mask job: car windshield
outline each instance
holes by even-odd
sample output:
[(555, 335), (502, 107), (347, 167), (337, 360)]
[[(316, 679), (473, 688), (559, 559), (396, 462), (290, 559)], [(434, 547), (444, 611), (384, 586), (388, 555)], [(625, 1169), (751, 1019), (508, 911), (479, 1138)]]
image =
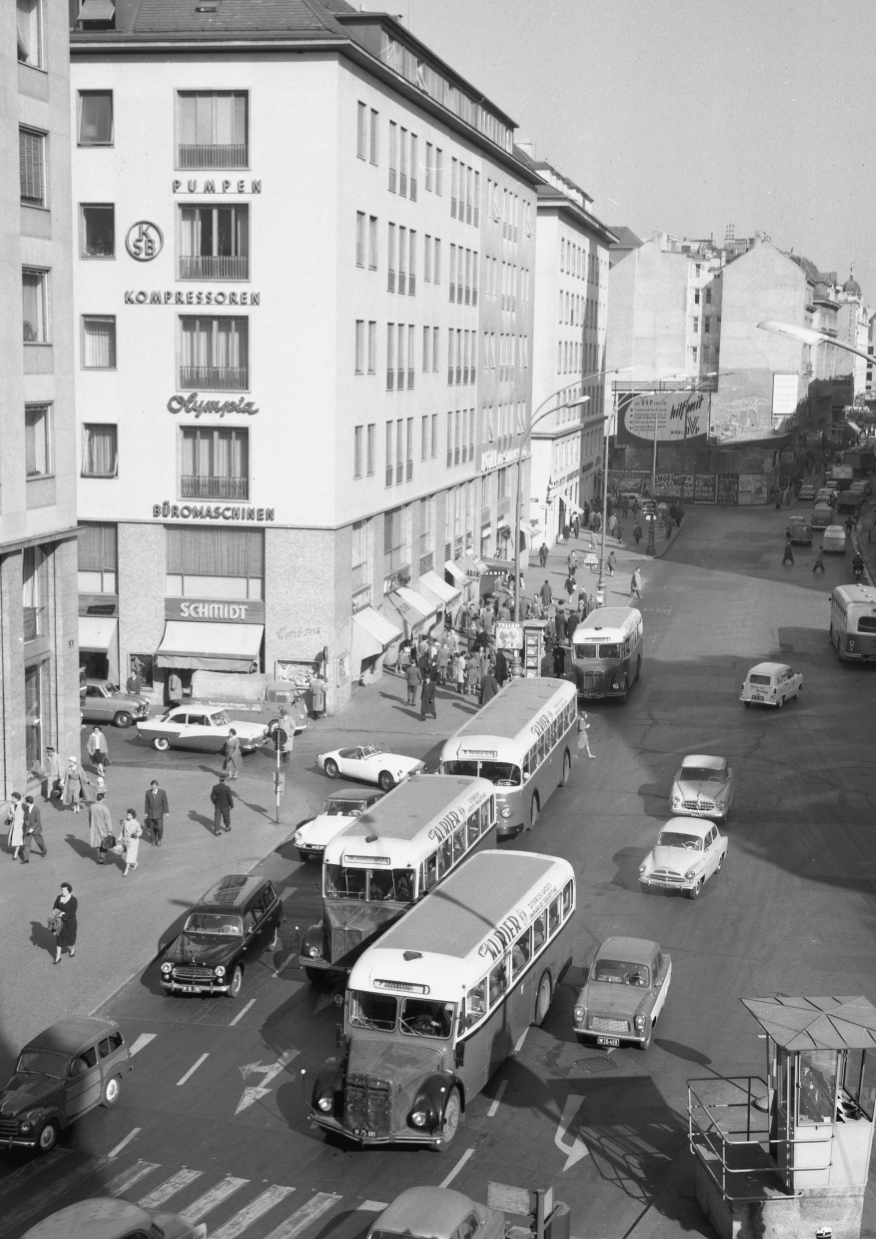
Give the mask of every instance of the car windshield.
[(400, 1029), (403, 1034), (448, 1039), (452, 1033), (455, 1004), (419, 998), (405, 998), (402, 1003), (400, 1022)]
[(411, 869), (372, 869), (334, 864), (328, 864), (324, 867), (325, 881), (325, 898), (352, 899), (370, 902), (397, 902), (406, 904), (413, 902), (415, 891), (415, 871)]
[(632, 963), (609, 959), (599, 959), (593, 967), (592, 976), (593, 981), (640, 986), (649, 986), (650, 972), (648, 966), (638, 963)]
[(329, 799), (323, 804), (322, 815), (329, 816), (354, 816), (360, 814), (367, 806), (367, 800)]
[(184, 932), (191, 933), (243, 937), (243, 924), (240, 916), (217, 913), (194, 913), (190, 914), (185, 924)]
[(226, 726), (230, 724), (230, 720), (225, 711), (217, 711), (208, 717), (208, 722), (214, 726)]
[(674, 830), (670, 831), (666, 830), (660, 832), (658, 839), (658, 846), (677, 848), (695, 851), (702, 851), (704, 841), (699, 836)]
[(722, 769), (684, 765), (681, 770), (680, 774), (681, 780), (725, 782), (726, 777), (725, 773)]
[(512, 763), (488, 760), (470, 760), (447, 761), (443, 763), (443, 773), (450, 775), (459, 775), (485, 778), (496, 786), (507, 787), (516, 787), (521, 785), (521, 767)]
[(65, 1078), (68, 1062), (67, 1058), (59, 1054), (40, 1050), (25, 1050), (20, 1055), (16, 1069), (17, 1073), (25, 1073), (42, 1075), (61, 1080)]
[(577, 659), (605, 659), (620, 658), (622, 651), (622, 644), (618, 642), (583, 642), (574, 644), (574, 652)]
[(105, 686), (106, 693), (109, 695), (114, 695), (119, 694), (120, 690), (119, 686), (107, 682)]
[(770, 676), (767, 675), (751, 673), (749, 677), (750, 684), (755, 685), (769, 686), (771, 682)]
[(394, 996), (372, 993), (364, 991), (351, 991), (350, 1000), (350, 1023), (356, 1027), (385, 1031), (395, 1031), (398, 1007), (398, 999)]

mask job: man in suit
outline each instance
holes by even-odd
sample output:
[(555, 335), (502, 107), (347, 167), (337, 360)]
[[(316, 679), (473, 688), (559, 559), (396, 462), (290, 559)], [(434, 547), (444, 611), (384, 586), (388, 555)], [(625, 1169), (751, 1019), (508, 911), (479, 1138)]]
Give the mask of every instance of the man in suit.
[(29, 853), (34, 846), (38, 848), (41, 856), (46, 857), (47, 851), (42, 833), (41, 814), (39, 806), (35, 803), (32, 795), (27, 795), (24, 800), (25, 806), (25, 818), (24, 825), (25, 841), (23, 851), (23, 863), (29, 863)]
[(152, 843), (160, 848), (163, 838), (164, 816), (170, 813), (166, 791), (159, 787), (158, 780), (152, 780), (150, 787), (145, 794), (144, 821), (146, 829), (150, 832)]
[(63, 776), (63, 771), (60, 760), (53, 746), (48, 745), (46, 749), (46, 757), (44, 771), (44, 777), (43, 796), (46, 801), (55, 796), (61, 797), (61, 784)]
[(227, 784), (227, 778), (226, 774), (220, 774), (219, 781), (211, 790), (211, 801), (214, 806), (214, 834), (218, 835), (221, 829), (231, 831), (231, 811), (234, 805), (234, 798), (231, 790)]

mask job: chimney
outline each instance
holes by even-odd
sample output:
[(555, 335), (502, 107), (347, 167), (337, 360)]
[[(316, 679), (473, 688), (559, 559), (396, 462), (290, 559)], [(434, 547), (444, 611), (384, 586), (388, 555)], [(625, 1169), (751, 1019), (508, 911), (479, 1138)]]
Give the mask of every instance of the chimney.
[(517, 139), (516, 144), (531, 160), (535, 161), (536, 157), (536, 150), (535, 143), (530, 139)]

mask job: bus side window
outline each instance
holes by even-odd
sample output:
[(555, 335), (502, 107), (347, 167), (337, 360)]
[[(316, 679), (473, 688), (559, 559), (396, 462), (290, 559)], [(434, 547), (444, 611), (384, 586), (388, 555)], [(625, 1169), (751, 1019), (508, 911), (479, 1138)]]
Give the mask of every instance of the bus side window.
[(571, 880), (565, 887), (563, 891), (562, 902), (562, 912), (564, 921), (571, 911), (573, 902), (573, 886)]
[(435, 853), (426, 858), (421, 867), (421, 876), (420, 883), (421, 893), (424, 893), (432, 888), (435, 884), (437, 880), (437, 854)]
[(491, 969), (489, 977), (489, 999), (491, 1008), (496, 1005), (508, 987), (508, 974), (506, 962), (504, 958)]
[(440, 877), (446, 876), (452, 866), (452, 837), (448, 836), (440, 845), (438, 855), (438, 873)]
[(475, 810), (468, 818), (466, 824), (466, 839), (467, 847), (471, 847), (477, 842), (480, 833), (479, 824), (482, 810)]
[(511, 964), (512, 980), (516, 980), (519, 975), (523, 972), (531, 957), (531, 931), (528, 927), (524, 932), (513, 944), (511, 948)]
[(542, 913), (535, 921), (533, 927), (533, 944), (534, 952), (538, 952), (544, 944), (546, 939), (547, 934), (546, 913)]
[(495, 796), (491, 795), (487, 806), (482, 806), (482, 833), (485, 833), (492, 828), (496, 820), (496, 807)]
[(548, 929), (551, 936), (556, 932), (560, 922), (560, 901), (558, 897), (550, 903), (548, 914)]
[(523, 762), (523, 774), (525, 778), (532, 773), (532, 750), (530, 750), (524, 755)]
[(486, 1012), (486, 979), (483, 979), (469, 990), (466, 996), (465, 1007), (464, 1025), (466, 1029), (479, 1021)]
[(466, 851), (465, 830), (465, 823), (462, 823), (454, 829), (452, 837), (454, 863), (458, 862), (462, 857)]

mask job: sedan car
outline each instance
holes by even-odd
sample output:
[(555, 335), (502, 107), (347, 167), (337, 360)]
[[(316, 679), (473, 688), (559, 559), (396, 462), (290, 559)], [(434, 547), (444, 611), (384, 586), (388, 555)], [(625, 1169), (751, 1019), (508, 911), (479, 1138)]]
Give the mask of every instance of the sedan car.
[(302, 861), (321, 860), (326, 844), (349, 823), (372, 808), (385, 794), (381, 791), (367, 791), (356, 789), (341, 789), (325, 801), (319, 814), (299, 828), (293, 837), (293, 842)]
[(421, 760), (403, 755), (390, 753), (381, 745), (370, 744), (343, 748), (318, 755), (317, 764), (330, 778), (347, 777), (378, 785), (385, 791), (390, 791), (397, 783), (414, 774), (422, 772), (425, 767)]
[(200, 705), (192, 706), (184, 705), (175, 707), (161, 716), (137, 724), (138, 735), (152, 743), (157, 750), (164, 751), (172, 747), (208, 752), (221, 752), (229, 736), (231, 729), (235, 729), (243, 753), (251, 752), (265, 741), (268, 735), (268, 727), (264, 724), (231, 719), (223, 708)]
[(39, 1222), (22, 1235), (22, 1239), (121, 1239), (191, 1239), (207, 1239), (207, 1224), (189, 1222), (181, 1214), (145, 1208), (139, 1205), (111, 1198), (90, 1198), (66, 1207)]
[(656, 845), (646, 856), (639, 869), (639, 882), (643, 893), (653, 888), (683, 891), (690, 900), (697, 899), (706, 881), (721, 869), (728, 850), (728, 839), (719, 834), (716, 825), (706, 820), (695, 821), (681, 817), (672, 817), (660, 830)]
[(710, 755), (691, 755), (684, 757), (673, 783), (670, 799), (671, 809), (675, 815), (713, 818), (725, 823), (731, 807), (734, 788), (734, 773), (724, 758)]
[(752, 703), (774, 706), (781, 708), (788, 697), (798, 697), (803, 685), (802, 673), (796, 672), (787, 664), (764, 662), (756, 665), (749, 670), (743, 683), (740, 699), (748, 708)]
[(80, 687), (80, 705), (82, 721), (102, 723), (110, 722), (117, 727), (124, 728), (129, 727), (136, 720), (144, 720), (148, 718), (150, 706), (148, 700), (145, 696), (123, 692), (116, 686), (106, 680), (87, 678)]
[(367, 1239), (433, 1239), (503, 1239), (505, 1232), (505, 1216), (503, 1212), (477, 1203), (462, 1193), (442, 1187), (421, 1186), (407, 1189), (394, 1199), (369, 1228)]
[(800, 500), (813, 501), (816, 493), (816, 487), (811, 482), (802, 484), (798, 493), (798, 497)]
[(836, 487), (832, 486), (826, 486), (819, 489), (816, 493), (814, 501), (816, 504), (820, 503), (824, 503), (832, 506), (836, 503), (839, 493)]
[(654, 941), (625, 937), (611, 937), (603, 941), (594, 954), (585, 984), (578, 997), (573, 1014), (574, 1032), (581, 1043), (594, 1042), (600, 1046), (617, 1047), (624, 1043), (634, 1044), (646, 1051), (650, 1045), (653, 1029), (662, 1010), (669, 990), (672, 968), (671, 957)]

